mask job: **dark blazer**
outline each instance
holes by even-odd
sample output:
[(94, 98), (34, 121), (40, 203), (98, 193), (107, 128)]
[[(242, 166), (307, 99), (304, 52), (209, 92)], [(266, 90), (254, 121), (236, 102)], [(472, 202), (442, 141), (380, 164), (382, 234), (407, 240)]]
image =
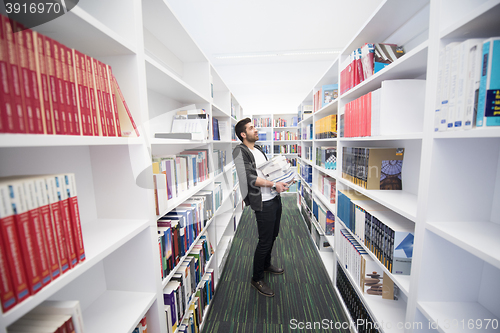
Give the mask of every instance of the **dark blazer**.
[[(250, 206), (255, 211), (262, 211), (262, 201), (261, 188), (255, 185), (257, 177), (256, 163), (253, 154), (247, 146), (242, 143), (234, 148), (232, 153), (239, 181), (240, 190), (245, 204)], [(259, 145), (254, 145), (255, 148), (262, 152), (267, 161), (267, 157)]]

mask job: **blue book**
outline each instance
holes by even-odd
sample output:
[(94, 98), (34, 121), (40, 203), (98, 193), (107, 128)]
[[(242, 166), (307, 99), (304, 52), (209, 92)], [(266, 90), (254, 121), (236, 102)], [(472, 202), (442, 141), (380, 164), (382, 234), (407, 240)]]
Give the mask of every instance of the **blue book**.
[(323, 85), (321, 90), (322, 90), (321, 96), (322, 100), (322, 107), (323, 107), (334, 101), (338, 96), (338, 84), (329, 84), (327, 85)]
[(481, 121), (487, 126), (500, 126), (500, 37), (490, 38), (483, 43), (483, 68), (481, 75), (479, 93), (477, 126), (479, 126), (480, 114), (484, 112), (484, 117)]

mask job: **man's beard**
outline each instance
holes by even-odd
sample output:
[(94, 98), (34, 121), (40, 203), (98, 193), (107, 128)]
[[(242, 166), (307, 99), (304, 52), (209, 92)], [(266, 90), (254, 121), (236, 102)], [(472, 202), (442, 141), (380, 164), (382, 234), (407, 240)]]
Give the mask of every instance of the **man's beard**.
[(254, 143), (258, 141), (258, 136), (252, 135), (248, 135), (247, 133), (247, 140), (248, 142), (252, 142)]

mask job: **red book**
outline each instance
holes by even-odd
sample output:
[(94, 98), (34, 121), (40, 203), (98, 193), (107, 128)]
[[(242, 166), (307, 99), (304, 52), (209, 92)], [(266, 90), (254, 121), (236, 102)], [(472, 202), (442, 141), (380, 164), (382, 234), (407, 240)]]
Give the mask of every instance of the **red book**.
[(91, 57), (92, 67), (92, 72), (95, 94), (96, 106), (96, 110), (99, 121), (98, 120), (99, 130), (99, 136), (108, 136), (106, 118), (104, 97), (102, 87), (102, 75), (101, 73), (102, 69), (97, 60)]
[(31, 294), (34, 294), (41, 290), (43, 286), (40, 271), (39, 261), (40, 259), (37, 250), (35, 236), (33, 235), (32, 226), (29, 213), (26, 204), (25, 193), (22, 180), (9, 180), (7, 181), (10, 193), (11, 202), (15, 216), (15, 221), (18, 234), (18, 239), (21, 249), (21, 253), (26, 273), (26, 275)]
[(52, 280), (50, 270), (48, 255), (46, 248), (45, 240), (43, 230), (43, 225), (41, 219), (35, 187), (35, 183), (33, 178), (24, 178), (22, 180), (25, 193), (25, 200), (31, 222), (31, 232), (34, 237), (34, 243), (35, 247), (34, 250), (37, 254), (42, 286), (49, 284)]
[(27, 123), (25, 110), (22, 93), (22, 84), (21, 80), (17, 52), (16, 41), (9, 19), (3, 16), (2, 17), (2, 21), (7, 39), (7, 49), (10, 66), (10, 72), (9, 81), (12, 85), (10, 87), (13, 105), (12, 111), (14, 123), (14, 133), (27, 133)]
[(57, 42), (45, 36), (44, 39), (44, 48), (46, 59), (50, 95), (52, 104), (54, 131), (55, 134), (66, 134), (66, 119), (63, 110), (63, 95), (61, 91), (63, 87), (58, 75), (62, 75), (60, 62), (55, 58), (59, 59), (57, 48), (54, 44)]
[(33, 32), (34, 45), (35, 49), (34, 51), (35, 55), (37, 79), (38, 93), (40, 101), (44, 130), (44, 134), (54, 134), (53, 123), (53, 117), (50, 96), (50, 89), (45, 52), (44, 43), (45, 37), (37, 32)]
[(45, 250), (48, 258), (50, 274), (53, 280), (59, 277), (61, 272), (57, 250), (57, 246), (52, 221), (45, 178), (40, 177), (34, 178), (34, 185), (39, 213), (41, 220), (43, 236), (45, 241)]
[(73, 173), (63, 175), (64, 176), (66, 193), (68, 194), (68, 202), (71, 220), (71, 226), (73, 233), (74, 242), (78, 261), (80, 262), (84, 261), (86, 257), (85, 254), (83, 239), (81, 224), (79, 211), (77, 194), (75, 176)]
[[(2, 247), (5, 251), (5, 255), (9, 273), (12, 281), (12, 285), (17, 302), (21, 302), (30, 295), (30, 291), (27, 280), (26, 273), (22, 259), (22, 254), (20, 245), (18, 239), (18, 234), (15, 222), (15, 217), (13, 207), (10, 201), (10, 191), (7, 183), (4, 182), (0, 184), (0, 234), (2, 241)], [(8, 291), (8, 285), (2, 288)], [(4, 299), (2, 294), (2, 305)]]
[(73, 52), (73, 59), (75, 71), (76, 84), (77, 84), (78, 105), (77, 105), (79, 112), (82, 131), (82, 135), (88, 136), (93, 134), (92, 125), (91, 110), (89, 100), (89, 95), (87, 81), (86, 64), (86, 60), (85, 55), (80, 52), (76, 50), (72, 50)]
[(116, 127), (114, 117), (113, 107), (111, 97), (108, 75), (107, 65), (101, 62), (99, 64), (101, 69), (100, 72), (102, 76), (101, 77), (104, 101), (105, 105), (106, 121), (108, 132), (108, 136), (116, 136)]
[[(13, 27), (14, 31), (14, 37), (17, 49), (17, 56), (19, 71), (21, 91), (21, 95), (23, 99), (24, 105), (27, 128), (27, 133), (38, 134), (43, 133), (43, 126), (39, 118), (40, 122), (36, 122), (36, 113), (40, 116), (40, 105), (39, 100), (36, 99), (34, 95), (37, 89), (34, 89), (36, 82), (36, 73), (31, 71), (30, 66), (27, 34), (28, 36), (28, 29), (23, 31), (24, 27), (20, 23), (15, 22)], [(32, 44), (32, 37), (28, 40)], [(34, 62), (32, 66), (34, 70)], [(30, 48), (33, 49), (33, 44)], [(29, 30), (31, 36), (31, 30)]]
[(55, 73), (59, 106), (61, 128), (63, 132), (60, 134), (68, 135), (72, 134), (71, 132), (71, 128), (69, 125), (67, 105), (67, 94), (65, 80), (64, 81), (65, 76), (64, 71), (65, 67), (62, 62), (61, 55), (61, 47), (60, 43), (54, 40), (51, 40), (52, 44), (52, 48), (55, 64)]
[(117, 109), (119, 119), (118, 121), (120, 128), (121, 133), (119, 135), (127, 137), (137, 136), (138, 138), (140, 135), (138, 129), (130, 111), (115, 77), (111, 73), (112, 83), (112, 88), (116, 97)]
[(70, 268), (66, 237), (64, 229), (59, 201), (57, 194), (56, 184), (56, 180), (54, 176), (50, 175), (45, 178), (52, 223), (52, 230), (53, 228), (56, 244), (57, 254), (58, 254), (61, 272), (62, 275)]
[(22, 33), (24, 37), (27, 52), (29, 75), (30, 75), (29, 82), (29, 89), (31, 97), (33, 104), (33, 114), (35, 129), (35, 134), (44, 134), (44, 116), (42, 110), (41, 101), (41, 97), (39, 93), (38, 86), (38, 78), (36, 61), (35, 48), (35, 36), (34, 32), (30, 29), (25, 29)]
[(367, 136), (371, 136), (371, 119), (372, 101), (372, 92), (371, 92), (367, 95), (366, 108), (366, 116), (365, 114), (366, 120), (366, 134)]
[(63, 97), (61, 97), (65, 112), (66, 118), (67, 130), (66, 134), (71, 135), (76, 135), (76, 131), (74, 115), (72, 101), (72, 94), (70, 82), (69, 72), (69, 67), (67, 61), (66, 51), (66, 47), (60, 43), (56, 43), (59, 54), (59, 60), (61, 68), (62, 77), (63, 93)]
[(7, 258), (7, 254), (3, 242), (0, 242), (0, 300), (3, 312), (5, 312), (14, 306), (17, 302), (15, 295), (15, 291), (13, 287), (11, 275)]
[(81, 126), (79, 110), (78, 105), (78, 100), (76, 83), (75, 66), (73, 56), (73, 51), (68, 47), (62, 45), (62, 49), (65, 55), (65, 63), (67, 67), (67, 89), (69, 100), (68, 109), (68, 113), (72, 114), (73, 123), (74, 131), (74, 135), (81, 135)]
[(0, 16), (0, 76), (7, 79), (0, 80), (0, 133), (14, 133), (16, 128), (15, 129), (14, 101), (13, 93), (10, 82), (12, 82), (11, 75), (7, 34), (4, 21), (7, 20), (4, 16)]
[(87, 81), (86, 80), (89, 96), (89, 104), (91, 113), (92, 125), (92, 132), (94, 136), (99, 136), (99, 118), (97, 106), (97, 95), (96, 90), (93, 73), (93, 69), (92, 60), (89, 56), (85, 55), (85, 62), (86, 66), (85, 66), (87, 77), (86, 75)]
[(78, 259), (76, 250), (75, 241), (73, 234), (73, 230), (71, 222), (71, 215), (68, 198), (68, 194), (65, 183), (65, 179), (64, 174), (57, 174), (59, 175), (54, 175), (56, 187), (57, 195), (59, 202), (61, 215), (61, 219), (66, 241), (66, 245), (68, 253), (68, 257), (69, 267), (72, 268), (78, 263)]

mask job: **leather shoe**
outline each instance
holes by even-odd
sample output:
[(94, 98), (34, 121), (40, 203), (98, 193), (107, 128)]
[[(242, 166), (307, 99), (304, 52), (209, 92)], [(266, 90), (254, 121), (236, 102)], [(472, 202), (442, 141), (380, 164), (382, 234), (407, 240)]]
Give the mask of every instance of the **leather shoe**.
[(272, 265), (271, 265), (263, 271), (268, 272), (274, 274), (282, 274), (284, 273), (284, 269), (283, 268), (279, 268)]
[(273, 297), (275, 295), (273, 291), (270, 287), (266, 285), (264, 281), (259, 281), (255, 282), (252, 278), (251, 281), (252, 286), (256, 288), (258, 292), (265, 296), (269, 297)]

